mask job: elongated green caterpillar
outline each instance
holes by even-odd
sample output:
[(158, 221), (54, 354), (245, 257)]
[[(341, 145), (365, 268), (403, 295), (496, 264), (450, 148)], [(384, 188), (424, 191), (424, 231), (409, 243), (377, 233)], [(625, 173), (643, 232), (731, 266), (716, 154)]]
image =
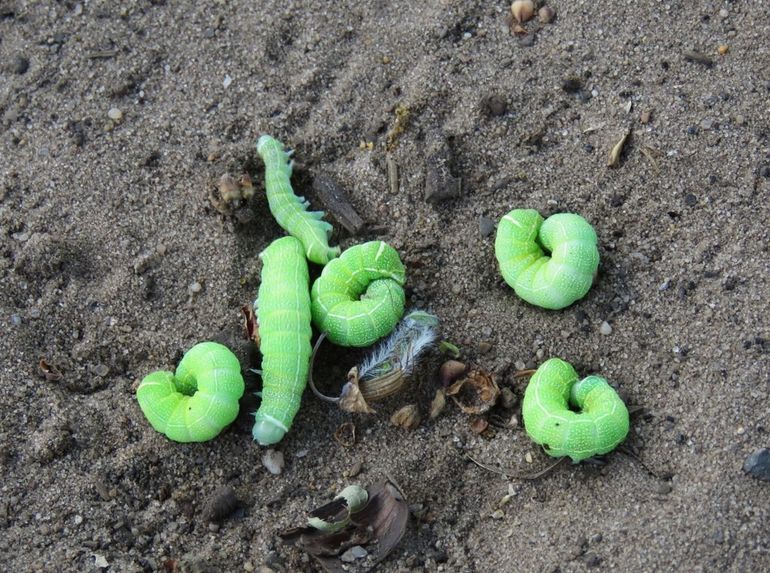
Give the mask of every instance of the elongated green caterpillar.
[(321, 219), (325, 213), (321, 211), (308, 211), (309, 203), (305, 198), (294, 195), (290, 181), (293, 165), (290, 159), (290, 154), (285, 151), (282, 143), (268, 135), (262, 135), (255, 146), (265, 165), (265, 185), (270, 210), (281, 227), (301, 242), (307, 259), (322, 266), (340, 254), (340, 247), (329, 247), (328, 240), (332, 231), (332, 225)]
[(394, 248), (381, 241), (372, 241), (348, 248), (339, 258), (329, 262), (313, 285), (311, 293), (312, 305), (312, 316), (315, 323), (336, 345), (361, 347), (370, 345), (393, 329), (403, 314), (405, 302), (403, 287), (406, 281), (405, 268)]
[(183, 357), (174, 373), (167, 371), (156, 371), (145, 377), (140, 384), (136, 393), (141, 409), (154, 429), (166, 435), (169, 439), (179, 442), (200, 442), (212, 439), (236, 418), (239, 410), (238, 402), (244, 391), (244, 384), (238, 359), (229, 349), (219, 343), (203, 342), (192, 347)]
[(308, 267), (300, 241), (293, 237), (286, 237), (273, 241), (260, 255), (263, 265), (256, 307), (262, 357), (262, 402), (254, 417), (253, 438), (262, 445), (274, 444), (280, 441), (289, 429), (299, 408), (302, 394), (307, 382), (311, 344), (311, 322)]
[[(532, 377), (527, 387), (522, 404), (523, 421), (528, 434), (536, 443), (541, 444), (549, 455), (555, 457), (569, 456), (574, 462), (610, 452), (625, 439), (629, 429), (629, 416), (627, 408), (615, 390), (602, 377), (594, 375), (579, 380), (574, 368), (568, 363), (556, 357), (543, 362)], [(581, 411), (577, 412), (570, 409), (570, 404)]]
[[(503, 278), (515, 291), (518, 296), (531, 304), (549, 309), (565, 308), (583, 297), (589, 291), (599, 264), (596, 232), (580, 215), (563, 213), (553, 215), (546, 220), (536, 211), (531, 209), (516, 209), (505, 215), (499, 224), (495, 244), (495, 252)], [(550, 257), (544, 254), (543, 248), (551, 253)]]

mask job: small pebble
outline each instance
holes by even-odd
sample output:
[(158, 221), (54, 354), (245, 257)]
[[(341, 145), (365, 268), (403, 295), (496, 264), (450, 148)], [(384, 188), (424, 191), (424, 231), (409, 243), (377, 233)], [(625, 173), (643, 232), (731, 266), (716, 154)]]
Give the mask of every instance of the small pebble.
[(530, 464), (533, 463), (533, 458), (531, 453), (529, 452), (527, 452), (525, 456), (525, 461)]
[(12, 314), (10, 318), (10, 321), (13, 326), (20, 326), (22, 323), (22, 319), (20, 315), (16, 314)]
[(188, 285), (188, 289), (191, 294), (197, 294), (201, 292), (202, 290), (202, 286), (200, 282), (196, 281)]
[(494, 519), (498, 520), (503, 519), (504, 515), (504, 511), (500, 509), (495, 509), (497, 510), (493, 511), (491, 515), (492, 519)]
[(73, 521), (75, 525), (79, 525), (83, 523), (84, 519), (81, 515), (78, 514), (74, 516)]
[(347, 563), (351, 563), (357, 560), (365, 557), (369, 554), (363, 547), (359, 546), (354, 546), (347, 550), (340, 556), (340, 560)]
[(482, 215), (479, 219), (479, 228), (480, 234), (484, 237), (488, 237), (494, 232), (495, 228), (495, 222), (491, 219)]
[(28, 70), (30, 65), (30, 61), (25, 56), (18, 55), (13, 59), (12, 69), (15, 74), (20, 75), (25, 74)]
[(759, 448), (750, 455), (747, 458), (743, 466), (744, 471), (755, 478), (765, 481), (770, 481), (770, 450), (767, 448)]
[(121, 110), (117, 108), (114, 107), (109, 110), (107, 116), (108, 114), (109, 120), (110, 119), (116, 122), (121, 121), (123, 117), (123, 114)]
[(685, 195), (684, 200), (685, 205), (690, 206), (695, 206), (697, 203), (697, 198), (694, 194), (690, 193), (689, 193)]
[(722, 7), (719, 11), (719, 14), (720, 18), (725, 19), (726, 19), (729, 17), (729, 13), (727, 9), (723, 8)]
[(663, 481), (656, 483), (655, 489), (656, 493), (663, 495), (669, 494), (672, 490), (672, 487), (670, 483)]
[(103, 364), (98, 364), (94, 369), (94, 373), (96, 376), (105, 377), (109, 372), (109, 368), (107, 365)]
[(713, 128), (715, 124), (715, 121), (711, 118), (706, 118), (701, 121), (700, 126), (701, 128), (705, 130), (709, 130)]
[(599, 330), (602, 335), (607, 336), (611, 334), (612, 332), (612, 328), (610, 324), (606, 321), (603, 321), (601, 325)]
[(262, 456), (262, 462), (264, 467), (273, 475), (280, 475), (285, 465), (283, 453), (269, 448)]
[(233, 80), (229, 75), (226, 75), (223, 81), (223, 84), (222, 84), (225, 89), (229, 87), (231, 84)]
[(30, 318), (34, 319), (38, 319), (41, 315), (41, 311), (37, 308), (34, 308), (30, 309), (29, 314)]

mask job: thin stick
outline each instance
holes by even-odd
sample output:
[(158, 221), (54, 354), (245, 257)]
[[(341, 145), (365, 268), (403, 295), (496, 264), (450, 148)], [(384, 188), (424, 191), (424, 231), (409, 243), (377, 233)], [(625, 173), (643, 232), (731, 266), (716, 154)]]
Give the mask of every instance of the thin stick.
[(558, 466), (564, 462), (567, 458), (565, 457), (560, 458), (556, 461), (539, 472), (532, 474), (520, 474), (510, 473), (487, 465), (473, 458), (470, 454), (466, 453), (465, 456), (471, 461), (480, 467), (491, 472), (505, 477), (509, 479), (534, 480), (541, 478), (554, 470)]
[(524, 377), (533, 375), (536, 371), (536, 369), (524, 369), (526, 370), (521, 370), (514, 373), (513, 376), (515, 378)]
[(314, 346), (310, 361), (308, 376), (308, 383), (313, 393), (320, 399), (324, 401), (337, 404), (341, 399), (338, 397), (330, 397), (323, 394), (316, 388), (313, 377), (313, 372), (316, 355), (321, 344), (326, 337), (326, 333), (322, 333), (319, 337)]

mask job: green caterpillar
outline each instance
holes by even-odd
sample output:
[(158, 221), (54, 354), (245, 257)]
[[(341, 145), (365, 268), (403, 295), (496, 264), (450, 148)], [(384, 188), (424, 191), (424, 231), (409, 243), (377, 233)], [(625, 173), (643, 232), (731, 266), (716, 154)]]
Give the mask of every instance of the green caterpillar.
[(261, 405), (255, 415), (253, 438), (262, 445), (278, 443), (289, 429), (299, 408), (303, 391), (307, 382), (311, 344), (311, 322), (308, 267), (300, 241), (293, 237), (285, 237), (272, 242), (260, 255), (263, 265), (257, 300), (255, 304), (259, 329), (263, 387)]
[(239, 410), (238, 402), (244, 391), (244, 384), (238, 359), (229, 349), (219, 343), (203, 342), (192, 347), (183, 357), (174, 373), (166, 371), (156, 371), (145, 377), (137, 389), (136, 395), (141, 409), (154, 429), (166, 435), (169, 439), (179, 442), (200, 442), (212, 439), (236, 418)]
[(329, 247), (328, 240), (332, 231), (332, 225), (320, 219), (325, 215), (322, 211), (308, 211), (309, 203), (305, 198), (294, 195), (290, 181), (293, 163), (290, 159), (290, 154), (285, 151), (282, 143), (268, 135), (262, 135), (255, 146), (265, 165), (265, 185), (270, 210), (281, 227), (301, 242), (308, 259), (317, 264), (324, 265), (340, 254), (340, 247)]
[[(532, 377), (526, 389), (522, 405), (522, 416), (527, 433), (536, 443), (541, 444), (549, 455), (555, 457), (569, 456), (574, 462), (610, 452), (625, 439), (629, 429), (629, 416), (627, 408), (616, 392), (604, 378), (594, 375), (579, 380), (576, 372), (570, 364), (557, 358), (552, 358), (543, 363)], [(577, 412), (570, 409), (570, 404), (581, 411)]]
[[(534, 305), (549, 309), (565, 308), (583, 297), (589, 291), (599, 264), (596, 233), (589, 223), (577, 214), (562, 213), (553, 215), (546, 220), (534, 209), (516, 209), (505, 215), (499, 223), (495, 244), (495, 252), (502, 276), (521, 298)], [(550, 257), (544, 254), (543, 248), (551, 253)]]
[(342, 255), (325, 266), (320, 276), (313, 285), (311, 293), (313, 321), (334, 344), (361, 347), (370, 345), (393, 330), (403, 314), (405, 303), (404, 285), (406, 281), (405, 270), (396, 250), (381, 241), (373, 241), (348, 248)]

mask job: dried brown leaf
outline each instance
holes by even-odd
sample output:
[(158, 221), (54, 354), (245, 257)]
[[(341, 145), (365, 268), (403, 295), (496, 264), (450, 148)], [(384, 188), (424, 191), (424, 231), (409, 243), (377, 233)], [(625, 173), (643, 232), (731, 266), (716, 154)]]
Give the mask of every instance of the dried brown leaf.
[(457, 381), (448, 388), (446, 392), (455, 402), (462, 411), (469, 414), (481, 414), (490, 409), (496, 402), (501, 393), (493, 375), (479, 368), (472, 368), (467, 376)]
[(376, 561), (380, 561), (386, 557), (400, 541), (405, 533), (409, 515), (408, 505), (396, 486), (388, 480), (382, 484), (369, 488), (369, 502), (361, 511), (351, 514), (351, 521), (355, 524), (373, 531), (373, 537), (378, 543), (375, 551), (370, 551)]
[[(377, 561), (384, 559), (400, 541), (405, 533), (409, 515), (408, 505), (399, 491), (389, 480), (381, 484), (368, 488), (369, 502), (360, 510), (350, 514), (351, 524), (336, 532), (321, 531), (309, 526), (296, 527), (280, 532), (279, 536), (288, 544), (295, 545), (313, 557), (326, 571), (335, 573), (347, 571), (338, 556), (353, 546), (371, 544), (367, 548), (371, 556)], [(317, 515), (336, 514), (342, 505), (335, 504), (339, 499), (310, 513)]]

